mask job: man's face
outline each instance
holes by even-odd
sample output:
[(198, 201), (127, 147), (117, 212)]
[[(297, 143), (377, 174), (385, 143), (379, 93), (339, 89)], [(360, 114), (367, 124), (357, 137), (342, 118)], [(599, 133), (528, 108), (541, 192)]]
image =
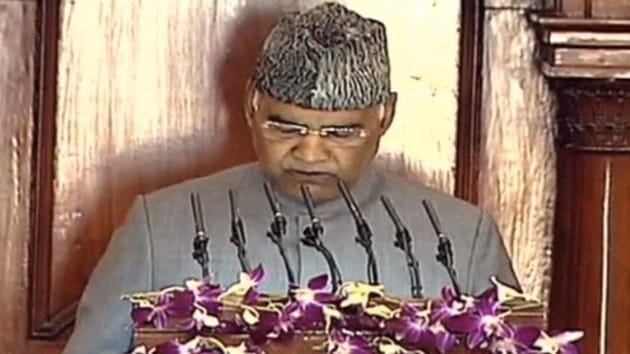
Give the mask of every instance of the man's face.
[(332, 199), (339, 195), (337, 179), (341, 179), (349, 186), (354, 185), (373, 158), (378, 148), (380, 139), (391, 123), (395, 101), (395, 94), (390, 103), (359, 110), (329, 111), (312, 110), (281, 102), (269, 96), (250, 90), (246, 100), (246, 110), (252, 133), (253, 142), (260, 164), (278, 191), (296, 198), (301, 198), (300, 185), (307, 185), (316, 201)]

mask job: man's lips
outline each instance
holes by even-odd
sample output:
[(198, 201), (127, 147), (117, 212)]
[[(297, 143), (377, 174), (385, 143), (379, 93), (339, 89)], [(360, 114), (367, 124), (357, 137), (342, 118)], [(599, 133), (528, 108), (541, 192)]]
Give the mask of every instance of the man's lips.
[(336, 180), (336, 176), (333, 174), (327, 172), (317, 171), (290, 170), (289, 170), (288, 172), (292, 177), (300, 182), (323, 183), (330, 182)]

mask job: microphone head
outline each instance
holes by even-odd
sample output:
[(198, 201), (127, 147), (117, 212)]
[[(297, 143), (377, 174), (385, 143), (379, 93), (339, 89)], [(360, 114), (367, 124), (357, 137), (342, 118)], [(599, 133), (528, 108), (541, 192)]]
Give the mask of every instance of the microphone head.
[(425, 199), (423, 199), (422, 203), (425, 210), (429, 218), (437, 237), (443, 236), (444, 234), (439, 218), (432, 204), (429, 200)]
[(271, 210), (272, 208), (272, 213), (275, 215), (279, 214), (279, 206), (275, 192), (270, 183), (270, 182), (266, 181), (263, 185), (267, 199), (270, 205)]
[(237, 210), (235, 192), (231, 189), (229, 189), (228, 193), (230, 208), (231, 213), (231, 217), (233, 221), (237, 218)]
[(381, 196), (381, 201), (384, 206), (386, 210), (388, 215), (389, 215), (393, 222), (397, 231), (401, 231), (405, 228), (402, 222), (402, 221), (397, 213), (388, 197), (384, 196)]
[(271, 183), (267, 181), (263, 185), (267, 199), (271, 208), (274, 220), (272, 224), (272, 231), (276, 233), (284, 235), (286, 232), (287, 223), (286, 219), (280, 210), (280, 206), (277, 200), (277, 197), (274, 190), (271, 185)]
[(346, 184), (341, 178), (337, 180), (338, 187), (340, 191), (342, 196), (346, 203), (353, 217), (357, 223), (360, 223), (363, 217), (359, 209), (357, 204), (349, 190)]
[(195, 232), (198, 234), (202, 233), (205, 234), (205, 221), (204, 223), (202, 208), (200, 198), (198, 193), (191, 193), (190, 195), (191, 205), (193, 213), (193, 219), (195, 228)]

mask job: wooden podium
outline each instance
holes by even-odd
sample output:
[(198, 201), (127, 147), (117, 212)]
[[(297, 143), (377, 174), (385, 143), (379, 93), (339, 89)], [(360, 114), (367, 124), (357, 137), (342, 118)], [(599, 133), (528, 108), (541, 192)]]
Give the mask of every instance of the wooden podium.
[[(296, 333), (295, 339), (290, 342), (271, 342), (262, 349), (267, 353), (293, 354), (293, 353), (316, 354), (325, 353), (323, 347), (326, 337), (324, 333), (320, 331), (305, 331), (305, 332)], [(142, 328), (137, 328), (134, 332), (134, 346), (144, 345), (148, 347), (152, 347), (172, 339), (178, 339), (182, 341), (186, 341), (192, 338), (193, 334), (184, 331), (168, 330), (160, 330), (153, 328), (146, 327)], [(518, 305), (518, 309), (512, 309), (512, 313), (507, 317), (507, 321), (512, 324), (521, 325), (529, 325), (544, 329), (544, 309), (540, 304), (534, 303), (526, 303)], [(212, 335), (227, 345), (238, 345), (247, 339), (247, 335)], [(485, 353), (484, 351), (476, 350), (469, 350), (464, 344), (460, 344), (460, 346), (447, 354), (460, 354)], [(365, 336), (371, 336), (366, 331)], [(422, 306), (423, 302), (418, 305)]]

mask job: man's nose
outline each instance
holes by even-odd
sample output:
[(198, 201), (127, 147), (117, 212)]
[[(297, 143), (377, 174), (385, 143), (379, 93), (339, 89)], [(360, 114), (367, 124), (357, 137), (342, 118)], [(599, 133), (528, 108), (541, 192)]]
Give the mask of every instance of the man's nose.
[(300, 139), (293, 152), (296, 157), (301, 160), (305, 162), (312, 163), (321, 162), (327, 160), (329, 156), (330, 152), (327, 147), (326, 144), (320, 136), (312, 134), (310, 134)]

